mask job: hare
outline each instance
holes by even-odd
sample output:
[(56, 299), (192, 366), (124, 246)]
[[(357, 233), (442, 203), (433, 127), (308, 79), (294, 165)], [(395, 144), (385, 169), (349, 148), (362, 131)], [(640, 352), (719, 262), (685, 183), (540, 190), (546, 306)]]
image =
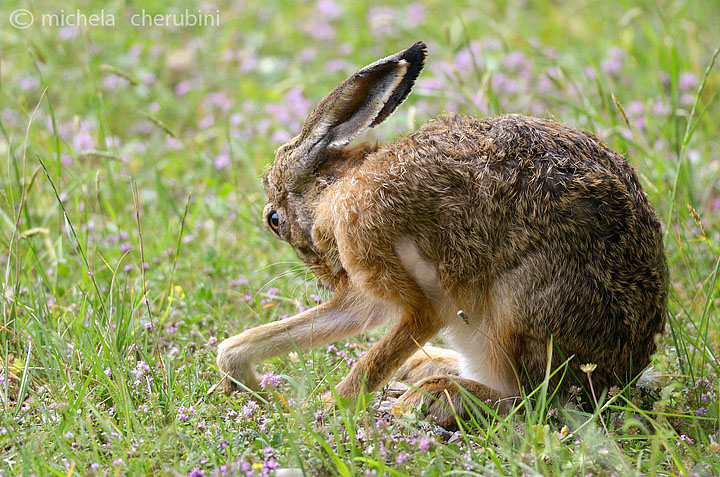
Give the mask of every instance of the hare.
[[(335, 388), (339, 397), (356, 397), (363, 391), (376, 390), (396, 372), (414, 386), (400, 398), (412, 405), (424, 402), (441, 425), (453, 425), (451, 408), (466, 416), (462, 388), (480, 400), (507, 410), (504, 400), (543, 382), (547, 368), (569, 363), (559, 389), (566, 394), (571, 385), (588, 382), (580, 366), (588, 362), (598, 365), (591, 377), (596, 388), (627, 384), (647, 366), (665, 322), (668, 274), (660, 224), (630, 164), (593, 135), (549, 120), (515, 115), (487, 118), (452, 115), (430, 121), (415, 132), (385, 145), (348, 143), (365, 130), (381, 123), (406, 99), (424, 64), (426, 45), (420, 41), (405, 50), (364, 67), (338, 85), (310, 113), (300, 133), (277, 150), (274, 162), (262, 181), (268, 197), (263, 220), (275, 237), (287, 241), (333, 296), (329, 301), (290, 318), (250, 329), (220, 343), (217, 360), (225, 390), (260, 388), (253, 364), (289, 352), (323, 345), (389, 324), (389, 331), (365, 354)], [(421, 346), (442, 331), (452, 350)]]

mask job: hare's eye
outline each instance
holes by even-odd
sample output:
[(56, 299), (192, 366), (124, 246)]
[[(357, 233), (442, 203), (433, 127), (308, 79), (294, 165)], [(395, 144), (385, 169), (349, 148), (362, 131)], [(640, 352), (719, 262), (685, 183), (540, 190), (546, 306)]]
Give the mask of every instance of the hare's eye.
[(267, 218), (268, 222), (269, 225), (272, 230), (276, 232), (279, 230), (279, 217), (277, 211), (273, 211), (272, 213), (268, 214)]

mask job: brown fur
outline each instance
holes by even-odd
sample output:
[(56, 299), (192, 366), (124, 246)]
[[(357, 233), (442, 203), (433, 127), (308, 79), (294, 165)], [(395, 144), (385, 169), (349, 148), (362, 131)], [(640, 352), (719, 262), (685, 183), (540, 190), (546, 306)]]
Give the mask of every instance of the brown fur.
[(438, 375), (459, 375), (459, 357), (458, 353), (452, 350), (435, 346), (426, 346), (422, 349), (417, 351), (409, 358), (404, 363), (397, 371), (394, 376), (394, 380), (416, 383), (425, 378)]
[[(421, 380), (402, 396), (403, 401), (406, 405), (416, 407), (425, 405), (427, 415), (433, 416), (436, 423), (445, 429), (454, 430), (458, 428), (457, 418), (466, 420), (472, 415), (479, 418), (485, 414), (483, 405), (499, 413), (506, 414), (513, 409), (514, 399), (506, 397), (501, 393), (475, 381), (455, 376), (433, 376)], [(475, 399), (466, 396), (463, 391), (473, 396)], [(478, 404), (475, 400), (476, 398), (482, 405)]]
[[(597, 388), (626, 384), (647, 366), (655, 347), (654, 337), (664, 329), (667, 294), (667, 272), (660, 225), (630, 164), (591, 134), (548, 120), (515, 115), (487, 118), (448, 116), (431, 121), (414, 133), (383, 146), (345, 144), (400, 104), (421, 69), (425, 45), (418, 45), (366, 67), (342, 83), (314, 109), (300, 134), (278, 150), (273, 166), (262, 181), (269, 197), (264, 220), (278, 219), (277, 236), (293, 245), (299, 256), (336, 295), (327, 303), (293, 318), (251, 330), (222, 342), (218, 357), (219, 368), (227, 374), (226, 389), (234, 389), (234, 380), (256, 386), (251, 364), (294, 349), (320, 345), (390, 322), (392, 328), (357, 364), (336, 389), (342, 397), (377, 388), (430, 338), (442, 330), (459, 355), (456, 367), (462, 379), (449, 377), (446, 368), (435, 378), (422, 374), (421, 389), (439, 397), (441, 388), (458, 397), (456, 382), (483, 399), (498, 400), (539, 384), (545, 377), (548, 343), (552, 342), (553, 367), (570, 357), (570, 374), (560, 388), (587, 381), (578, 367), (586, 362), (598, 364), (592, 378)], [(311, 339), (311, 320), (320, 320), (320, 335)], [(455, 313), (461, 308), (470, 319), (466, 324)], [(418, 402), (417, 393), (409, 392), (403, 399)], [(441, 414), (441, 407), (430, 406), (430, 414)]]

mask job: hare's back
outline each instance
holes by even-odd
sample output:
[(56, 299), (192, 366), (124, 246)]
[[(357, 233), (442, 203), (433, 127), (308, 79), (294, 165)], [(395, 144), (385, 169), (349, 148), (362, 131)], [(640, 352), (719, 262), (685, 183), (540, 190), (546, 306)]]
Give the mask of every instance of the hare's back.
[(632, 168), (625, 158), (611, 150), (594, 135), (550, 120), (514, 115), (491, 118), (477, 118), (452, 115), (431, 121), (411, 135), (400, 139), (373, 154), (359, 171), (377, 185), (385, 206), (404, 212), (397, 217), (411, 226), (430, 220), (443, 223), (448, 230), (459, 224), (463, 230), (483, 233), (487, 227), (500, 232), (514, 225), (546, 235), (546, 229), (558, 224), (604, 235), (612, 235), (632, 229), (633, 224), (639, 222), (659, 231), (660, 226)]
[(486, 170), (514, 170), (523, 179), (544, 181), (549, 176), (565, 176), (565, 181), (571, 180), (574, 174), (582, 176), (590, 172), (606, 172), (636, 183), (632, 169), (624, 158), (611, 150), (595, 135), (551, 120), (512, 114), (498, 117), (481, 118), (453, 115), (442, 117), (429, 122), (408, 138), (418, 157), (429, 161), (442, 160), (458, 161), (473, 164)]

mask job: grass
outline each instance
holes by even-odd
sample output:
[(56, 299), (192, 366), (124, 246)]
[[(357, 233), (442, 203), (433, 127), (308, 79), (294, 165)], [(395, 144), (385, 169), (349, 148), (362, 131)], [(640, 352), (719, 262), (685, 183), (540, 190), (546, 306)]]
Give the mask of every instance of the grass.
[[(307, 474), (593, 474), (718, 475), (720, 284), (720, 108), (716, 99), (720, 78), (715, 60), (720, 9), (714, 2), (585, 0), (561, 7), (548, 0), (526, 3), (498, 0), (474, 7), (470, 2), (387, 3), (387, 7), (370, 7), (360, 2), (247, 2), (224, 6), (188, 1), (189, 12), (219, 10), (220, 27), (132, 27), (128, 18), (142, 8), (154, 14), (175, 12), (161, 2), (27, 2), (9, 0), (0, 5), (0, 264), (3, 270), (0, 328), (0, 475), (267, 474), (281, 468)], [(596, 410), (557, 405), (550, 398), (553, 390), (541, 386), (512, 416), (467, 424), (453, 436), (422, 420), (417, 410), (393, 409), (399, 418), (370, 408), (327, 413), (317, 400), (379, 336), (375, 334), (262, 363), (269, 403), (259, 408), (245, 395), (206, 394), (219, 379), (214, 360), (216, 343), (244, 328), (276, 320), (327, 298), (287, 245), (272, 239), (259, 219), (264, 201), (258, 180), (279, 144), (296, 133), (309, 107), (348, 74), (421, 38), (431, 46), (426, 70), (407, 103), (382, 126), (365, 135), (365, 140), (388, 140), (447, 110), (479, 115), (515, 112), (551, 117), (593, 131), (632, 162), (663, 223), (672, 281), (667, 327), (652, 365), (654, 379), (635, 388), (600, 394)], [(86, 14), (113, 13), (115, 26), (76, 28), (37, 25), (42, 14), (79, 9)], [(28, 7), (37, 23), (22, 31), (9, 25), (10, 12)]]

